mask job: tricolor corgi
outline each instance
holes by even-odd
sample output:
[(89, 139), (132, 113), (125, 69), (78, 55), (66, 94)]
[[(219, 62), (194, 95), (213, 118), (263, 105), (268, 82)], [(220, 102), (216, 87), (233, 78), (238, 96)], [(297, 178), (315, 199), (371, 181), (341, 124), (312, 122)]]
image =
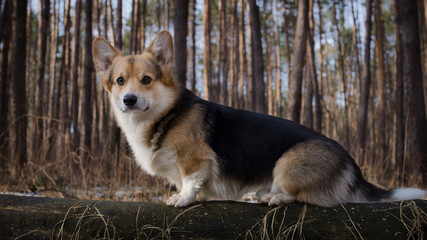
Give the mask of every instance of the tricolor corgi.
[(323, 206), (333, 206), (342, 203), (402, 200), (424, 198), (427, 191), (413, 188), (386, 190), (377, 187), (365, 180), (355, 162), (346, 150), (336, 142), (319, 133), (292, 121), (257, 113), (235, 109), (203, 100), (177, 83), (174, 77), (173, 41), (169, 32), (161, 31), (141, 55), (124, 56), (105, 39), (98, 37), (93, 42), (93, 55), (97, 73), (103, 85), (108, 92), (117, 122), (125, 134), (139, 165), (149, 174), (166, 178), (177, 187), (179, 193), (171, 196), (167, 201), (167, 206), (184, 207), (197, 201), (212, 200), (238, 200), (247, 192), (257, 192), (261, 202), (271, 205), (285, 204), (296, 201)]

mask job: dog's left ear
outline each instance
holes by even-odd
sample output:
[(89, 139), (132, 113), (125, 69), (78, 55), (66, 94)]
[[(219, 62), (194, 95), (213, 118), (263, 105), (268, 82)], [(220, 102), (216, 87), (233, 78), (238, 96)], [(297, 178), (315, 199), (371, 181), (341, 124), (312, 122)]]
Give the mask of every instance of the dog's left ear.
[(171, 67), (169, 66), (173, 66), (173, 40), (171, 34), (167, 31), (161, 31), (155, 38), (151, 43), (147, 49), (144, 51), (148, 51), (152, 53), (155, 57), (158, 63), (161, 65)]

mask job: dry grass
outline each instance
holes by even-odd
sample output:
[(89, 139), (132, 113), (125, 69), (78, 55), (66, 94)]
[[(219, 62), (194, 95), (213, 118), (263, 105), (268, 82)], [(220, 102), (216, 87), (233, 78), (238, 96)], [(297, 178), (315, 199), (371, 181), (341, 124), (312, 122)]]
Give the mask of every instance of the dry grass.
[(351, 222), (353, 228), (356, 232), (356, 233), (346, 224), (344, 220), (341, 220), (342, 222), (351, 233), (353, 235), (354, 239), (361, 240), (363, 240), (364, 239), (355, 223), (354, 222), (351, 217), (347, 210), (343, 204), (340, 204), (342, 208), (343, 208), (346, 213), (348, 217), (350, 222)]
[[(98, 229), (96, 235), (96, 239), (115, 239), (118, 237), (116, 232), (116, 228), (108, 216), (103, 215), (96, 206), (98, 202), (91, 204), (77, 204), (69, 209), (62, 220), (58, 222), (52, 231), (51, 239), (81, 239), (81, 232), (83, 228), (93, 222), (101, 220), (103, 226)], [(66, 224), (74, 224), (74, 229), (71, 235), (65, 235), (65, 229)], [(96, 213), (92, 213), (92, 208)]]
[[(300, 213), (297, 221), (292, 223), (285, 224), (286, 214), (289, 206), (279, 206), (271, 210), (256, 224), (249, 229), (246, 233), (245, 239), (277, 240), (282, 239), (305, 239), (303, 232), (303, 225), (310, 222), (315, 220), (305, 221), (307, 209), (307, 204), (305, 204)], [(280, 211), (283, 210), (283, 213)]]
[[(407, 202), (402, 201), (400, 205), (400, 220), (407, 230), (408, 231), (407, 235), (409, 239), (425, 239), (425, 235), (423, 229), (423, 224), (425, 229), (427, 225), (427, 214), (422, 209), (418, 207), (415, 201), (411, 201)], [(409, 210), (409, 214), (404, 211)]]

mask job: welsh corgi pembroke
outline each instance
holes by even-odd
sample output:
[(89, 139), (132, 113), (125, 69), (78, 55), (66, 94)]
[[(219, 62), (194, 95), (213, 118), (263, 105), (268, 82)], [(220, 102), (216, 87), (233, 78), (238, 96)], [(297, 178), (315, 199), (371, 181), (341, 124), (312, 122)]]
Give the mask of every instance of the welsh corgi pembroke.
[[(139, 165), (149, 174), (164, 177), (177, 187), (179, 193), (171, 196), (165, 204), (182, 208), (197, 201), (214, 200), (239, 200), (247, 192), (257, 192), (261, 202), (273, 205), (290, 203), (295, 201), (324, 206), (334, 206), (341, 203), (403, 200), (425, 198), (426, 191), (414, 188), (386, 190), (377, 187), (365, 180), (355, 162), (346, 150), (336, 142), (319, 133), (292, 121), (252, 112), (235, 109), (203, 100), (184, 87), (179, 85), (174, 78), (173, 40), (169, 32), (161, 31), (141, 55), (124, 56), (105, 39), (99, 37), (93, 40), (93, 56), (97, 74), (109, 95), (116, 120), (123, 131)], [(186, 61), (186, 59), (178, 59), (175, 61)]]

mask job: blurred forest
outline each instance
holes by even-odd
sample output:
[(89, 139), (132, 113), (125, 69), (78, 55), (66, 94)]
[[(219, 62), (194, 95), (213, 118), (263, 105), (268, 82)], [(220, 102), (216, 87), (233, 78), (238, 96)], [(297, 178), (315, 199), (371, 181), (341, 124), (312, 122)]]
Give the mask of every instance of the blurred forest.
[(64, 194), (88, 198), (150, 200), (158, 200), (171, 189), (163, 180), (147, 176), (136, 164), (122, 133), (115, 123), (109, 104), (108, 95), (95, 75), (91, 50), (92, 38), (102, 35), (126, 54), (140, 54), (160, 30), (168, 30), (174, 35), (175, 49), (175, 72), (177, 80), (205, 99), (237, 108), (260, 112), (293, 120), (316, 130), (337, 141), (347, 148), (369, 180), (387, 187), (410, 186), (427, 187), (427, 125), (426, 121), (427, 99), (427, 1), (415, 0), (295, 0), (131, 0), (0, 0), (0, 63), (0, 191), (33, 192), (52, 190)]

